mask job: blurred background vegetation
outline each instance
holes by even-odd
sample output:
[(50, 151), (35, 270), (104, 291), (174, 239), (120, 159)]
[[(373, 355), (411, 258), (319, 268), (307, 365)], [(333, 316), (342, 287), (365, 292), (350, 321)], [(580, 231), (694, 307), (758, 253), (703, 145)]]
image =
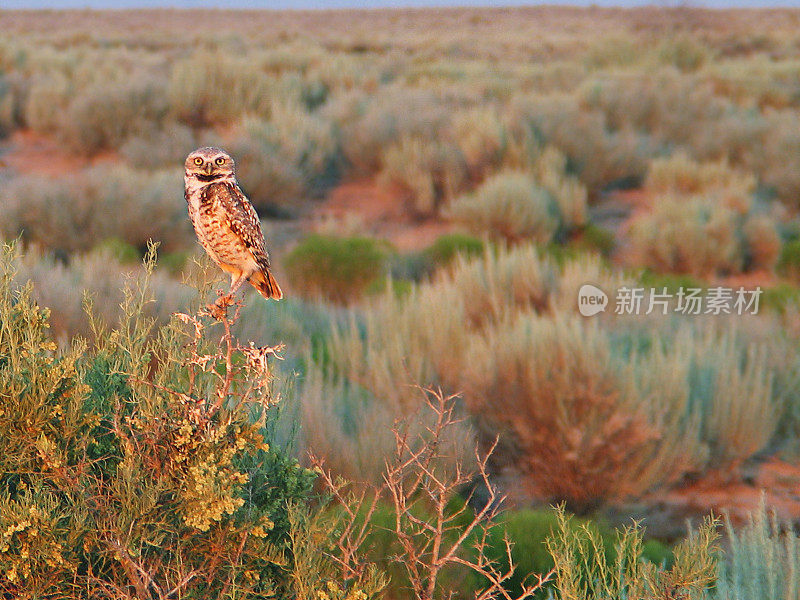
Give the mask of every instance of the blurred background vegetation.
[[(84, 312), (84, 292), (90, 295), (96, 320), (118, 324), (125, 280), (142, 276), (148, 240), (159, 241), (159, 256), (140, 315), (164, 327), (197, 297), (189, 282), (208, 272), (187, 220), (181, 177), (184, 156), (198, 145), (220, 145), (234, 155), (240, 183), (259, 211), (286, 300), (272, 304), (250, 297), (234, 330), (257, 345), (287, 345), (274, 372), (283, 410), (268, 432), (299, 498), (311, 497), (304, 467), (310, 449), (335, 473), (361, 485), (379, 485), (395, 442), (391, 426), (421, 409), (420, 384), (460, 394), (448, 461), (471, 465), (475, 446), (485, 452), (501, 436), (487, 467), (512, 508), (499, 522), (513, 542), (521, 575), (507, 584), (517, 594), (527, 573), (543, 573), (581, 537), (549, 550), (543, 541), (559, 524), (551, 505), (563, 502), (614, 560), (615, 528), (640, 518), (648, 538), (624, 538), (627, 556), (642, 552), (652, 566), (679, 564), (686, 519), (727, 511), (726, 557), (717, 568), (719, 598), (791, 598), (800, 583), (774, 573), (794, 573), (799, 560), (790, 525), (800, 523), (800, 364), (796, 352), (800, 326), (800, 10), (607, 9), (545, 8), (293, 12), (200, 11), (0, 12), (0, 238), (19, 241), (10, 287), (33, 281), (32, 299), (49, 310), (49, 337), (67, 354), (81, 338), (99, 344), (97, 328)], [(614, 316), (612, 309), (588, 321), (576, 311), (577, 290), (586, 282), (611, 293), (622, 285), (661, 289), (760, 286), (765, 290), (756, 316)], [(389, 531), (390, 509), (377, 509), (370, 557), (380, 563), (399, 551)], [(394, 572), (389, 594), (397, 599), (411, 594), (401, 575)], [(486, 551), (500, 562), (507, 559), (498, 533)], [(480, 584), (459, 576), (458, 595), (469, 596)], [(275, 544), (289, 549), (288, 520)], [(0, 514), (0, 530), (15, 523), (11, 510)], [(480, 498), (478, 484), (459, 495)]]

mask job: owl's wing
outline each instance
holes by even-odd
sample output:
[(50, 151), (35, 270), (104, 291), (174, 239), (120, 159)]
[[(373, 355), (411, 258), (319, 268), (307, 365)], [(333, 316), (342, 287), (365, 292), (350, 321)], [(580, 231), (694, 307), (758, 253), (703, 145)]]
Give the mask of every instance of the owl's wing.
[(237, 185), (227, 182), (218, 182), (207, 186), (202, 193), (201, 204), (218, 202), (228, 217), (229, 226), (232, 232), (241, 239), (245, 246), (250, 249), (259, 264), (266, 263), (262, 266), (269, 267), (269, 258), (259, 218), (253, 206)]

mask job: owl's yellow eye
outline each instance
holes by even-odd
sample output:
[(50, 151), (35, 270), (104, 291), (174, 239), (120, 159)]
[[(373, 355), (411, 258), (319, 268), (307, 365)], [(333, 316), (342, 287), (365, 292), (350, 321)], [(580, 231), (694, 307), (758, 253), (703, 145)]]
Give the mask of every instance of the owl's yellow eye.
[(217, 159), (216, 157), (215, 163), (220, 166), (224, 164), (225, 160), (224, 157), (218, 157)]
[(195, 157), (194, 162), (194, 164), (199, 166), (203, 164), (203, 159), (200, 157)]

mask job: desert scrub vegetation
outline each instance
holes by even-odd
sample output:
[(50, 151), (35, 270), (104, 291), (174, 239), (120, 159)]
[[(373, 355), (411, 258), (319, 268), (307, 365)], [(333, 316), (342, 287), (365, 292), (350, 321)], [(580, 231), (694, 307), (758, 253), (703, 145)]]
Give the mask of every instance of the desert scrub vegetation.
[(730, 548), (726, 553), (725, 559), (719, 562), (712, 598), (736, 600), (755, 597), (779, 600), (796, 597), (798, 590), (798, 582), (794, 574), (800, 564), (797, 533), (788, 523), (782, 522), (763, 500), (759, 508), (750, 515), (747, 523), (741, 527), (734, 528), (729, 518), (725, 518), (725, 531)]
[(445, 213), (448, 218), (475, 233), (485, 235), (496, 240), (512, 243), (531, 240), (543, 246), (557, 239), (564, 239), (572, 232), (587, 224), (587, 193), (585, 187), (576, 179), (565, 173), (566, 158), (554, 148), (543, 148), (532, 165), (532, 173), (519, 170), (503, 171), (489, 177), (472, 193), (458, 198), (452, 202)]
[(148, 240), (158, 240), (166, 251), (181, 249), (191, 241), (185, 215), (185, 204), (181, 199), (181, 179), (179, 171), (161, 169), (153, 171), (135, 169), (122, 165), (97, 165), (73, 174), (57, 177), (30, 175), (13, 178), (0, 192), (0, 234), (6, 239), (22, 238), (23, 243), (66, 253), (88, 250), (104, 238), (118, 238), (142, 250), (146, 248)]
[(706, 597), (706, 588), (715, 582), (716, 555), (719, 550), (717, 524), (714, 519), (709, 518), (674, 549), (674, 563), (668, 568), (643, 560), (643, 533), (636, 523), (619, 533), (613, 558), (609, 558), (601, 551), (602, 541), (597, 531), (583, 525), (576, 531), (570, 529), (569, 517), (562, 510), (559, 514), (558, 531), (546, 543), (554, 559), (556, 597), (562, 600), (579, 600), (632, 597), (645, 599), (670, 598), (678, 597), (698, 600)]
[(547, 189), (539, 186), (524, 172), (506, 172), (494, 176), (483, 183), (474, 194), (459, 198), (449, 207), (448, 216), (455, 222), (463, 225), (474, 233), (489, 235), (496, 239), (512, 242), (531, 240), (540, 244), (547, 244), (552, 240), (558, 228), (559, 220), (558, 210), (554, 198)]
[(682, 152), (668, 158), (655, 160), (651, 164), (645, 187), (654, 194), (652, 211), (634, 220), (630, 230), (631, 263), (659, 270), (709, 278), (719, 274), (728, 274), (760, 269), (771, 270), (775, 265), (781, 250), (781, 242), (774, 211), (753, 199), (756, 183), (753, 176), (731, 168), (725, 161), (698, 164)]
[[(325, 389), (335, 389), (326, 409), (311, 408), (303, 414), (304, 426), (317, 439), (343, 439), (347, 458), (335, 461), (337, 465), (356, 464), (366, 479), (380, 470), (375, 461), (369, 466), (372, 447), (360, 427), (348, 428), (346, 415), (359, 415), (355, 422), (385, 421), (413, 410), (417, 401), (407, 384), (417, 381), (435, 381), (450, 390), (463, 392), (463, 401), (483, 446), (502, 435), (491, 464), (497, 472), (513, 473), (519, 487), (535, 498), (565, 502), (577, 513), (674, 485), (686, 475), (718, 471), (735, 478), (740, 463), (784, 439), (777, 425), (788, 413), (798, 365), (790, 357), (791, 341), (777, 333), (781, 325), (770, 317), (751, 323), (696, 321), (681, 323), (658, 317), (627, 321), (611, 315), (589, 323), (573, 312), (579, 286), (590, 280), (603, 289), (617, 289), (626, 281), (592, 257), (567, 258), (562, 264), (529, 246), (510, 249), (487, 249), (479, 259), (457, 258), (453, 265), (399, 298), (390, 292), (354, 313), (350, 323), (334, 325), (328, 362), (320, 363), (307, 390), (310, 407), (322, 407)], [(760, 327), (764, 335), (752, 335)]]
[(386, 247), (376, 240), (364, 237), (355, 237), (345, 238), (316, 234), (312, 234), (295, 247), (283, 260), (292, 286), (305, 296), (322, 297), (334, 302), (343, 303), (360, 298), (369, 287), (385, 275), (385, 267), (388, 253)]
[[(180, 313), (161, 328), (141, 311), (151, 301), (146, 279), (153, 273), (154, 253), (147, 254), (142, 277), (125, 288), (118, 325), (107, 327), (94, 320), (98, 335), (92, 346), (78, 338), (59, 351), (48, 334), (48, 311), (34, 302), (32, 284), (15, 285), (9, 246), (4, 248), (0, 285), (0, 390), (0, 429), (3, 439), (0, 558), (0, 590), (15, 597), (133, 597), (158, 599), (175, 595), (213, 594), (221, 598), (262, 597), (292, 593), (308, 599), (327, 586), (340, 586), (355, 597), (370, 598), (384, 585), (373, 569), (347, 576), (332, 562), (321, 560), (323, 530), (297, 506), (307, 502), (315, 475), (279, 448), (271, 446), (268, 434), (274, 414), (269, 357), (277, 348), (242, 345), (231, 335), (228, 317), (216, 322), (201, 315)], [(300, 593), (295, 569), (304, 569)]]
[(295, 104), (280, 104), (276, 102), (271, 106), (269, 120), (248, 117), (240, 125), (241, 133), (230, 143), (230, 150), (236, 158), (238, 176), (244, 189), (258, 208), (273, 205), (285, 205), (309, 195), (317, 196), (338, 180), (340, 166), (338, 141), (335, 137), (331, 123), (309, 113), (303, 108)]

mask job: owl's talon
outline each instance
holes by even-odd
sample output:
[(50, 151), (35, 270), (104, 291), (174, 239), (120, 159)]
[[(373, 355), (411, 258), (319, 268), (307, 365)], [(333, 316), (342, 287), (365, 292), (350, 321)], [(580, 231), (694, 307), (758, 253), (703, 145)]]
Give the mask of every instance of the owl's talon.
[(222, 295), (214, 302), (206, 305), (205, 310), (206, 313), (215, 319), (221, 321), (227, 317), (227, 310), (229, 306), (231, 306), (233, 300), (231, 294)]

